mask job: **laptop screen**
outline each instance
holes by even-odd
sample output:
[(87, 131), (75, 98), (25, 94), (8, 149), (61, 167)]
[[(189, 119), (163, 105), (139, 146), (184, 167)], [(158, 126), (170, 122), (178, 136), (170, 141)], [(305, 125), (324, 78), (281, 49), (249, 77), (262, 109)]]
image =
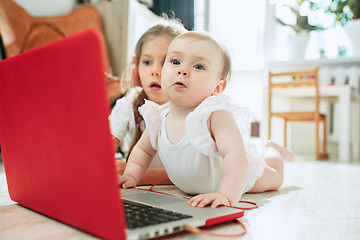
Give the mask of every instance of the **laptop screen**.
[(123, 238), (125, 234), (125, 224), (114, 164), (113, 145), (108, 124), (109, 104), (107, 99), (100, 36), (96, 30), (88, 30), (59, 40), (8, 59), (0, 61), (0, 140), (9, 193), (12, 199), (22, 205), (80, 229), (105, 238)]

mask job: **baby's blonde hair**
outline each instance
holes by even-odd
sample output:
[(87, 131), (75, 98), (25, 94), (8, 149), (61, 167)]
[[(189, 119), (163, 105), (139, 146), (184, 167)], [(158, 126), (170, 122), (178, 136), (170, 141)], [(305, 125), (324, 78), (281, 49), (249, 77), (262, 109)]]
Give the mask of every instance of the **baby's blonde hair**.
[(209, 34), (205, 32), (195, 31), (189, 31), (175, 38), (178, 39), (195, 40), (208, 41), (214, 44), (218, 49), (220, 51), (223, 58), (223, 65), (220, 73), (221, 75), (222, 80), (223, 80), (228, 83), (230, 81), (231, 75), (231, 59), (230, 55), (224, 45), (222, 44)]

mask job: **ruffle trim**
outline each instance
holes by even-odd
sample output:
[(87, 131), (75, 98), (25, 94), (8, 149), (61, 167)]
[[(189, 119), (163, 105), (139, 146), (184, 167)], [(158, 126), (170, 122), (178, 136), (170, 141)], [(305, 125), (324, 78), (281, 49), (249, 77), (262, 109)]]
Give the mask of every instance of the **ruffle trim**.
[(212, 112), (225, 110), (231, 112), (236, 122), (245, 141), (246, 140), (246, 131), (248, 120), (248, 113), (247, 109), (240, 107), (233, 102), (227, 95), (223, 95), (213, 96), (209, 97), (202, 102), (195, 110), (188, 115), (185, 121), (185, 126), (186, 136), (188, 137), (190, 144), (194, 146), (199, 152), (210, 157), (215, 157), (219, 155), (216, 145), (208, 129), (207, 122)]

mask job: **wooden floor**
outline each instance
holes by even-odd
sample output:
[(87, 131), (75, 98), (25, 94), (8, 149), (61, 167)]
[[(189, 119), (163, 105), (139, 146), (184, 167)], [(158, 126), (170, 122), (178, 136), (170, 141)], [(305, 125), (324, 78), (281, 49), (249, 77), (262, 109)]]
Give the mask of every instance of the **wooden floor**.
[[(334, 161), (316, 161), (310, 158), (295, 156), (295, 161), (285, 165), (285, 181), (280, 190), (258, 194), (245, 194), (243, 199), (259, 203), (259, 208), (247, 211), (241, 221), (247, 226), (247, 234), (239, 239), (287, 239), (297, 239), (301, 240), (308, 239), (360, 240), (360, 164), (352, 164), (338, 163)], [(0, 168), (0, 239), (92, 239), (93, 237), (19, 206), (10, 200), (7, 193), (5, 177), (2, 168)], [(206, 229), (219, 233), (235, 233), (241, 231), (240, 225), (233, 222)], [(212, 239), (208, 236), (180, 233), (161, 239)], [(164, 186), (157, 189), (182, 194), (173, 186)]]

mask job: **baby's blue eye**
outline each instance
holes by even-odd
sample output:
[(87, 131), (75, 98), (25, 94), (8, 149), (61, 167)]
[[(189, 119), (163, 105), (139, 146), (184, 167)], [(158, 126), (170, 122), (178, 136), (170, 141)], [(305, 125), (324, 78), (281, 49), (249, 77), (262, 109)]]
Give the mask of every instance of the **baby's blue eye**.
[(146, 65), (151, 65), (151, 61), (145, 60), (143, 63)]
[(170, 62), (174, 65), (179, 65), (181, 63), (177, 60), (171, 60)]
[(200, 64), (196, 64), (194, 67), (195, 69), (200, 70), (204, 70), (205, 69), (204, 66), (203, 66)]

